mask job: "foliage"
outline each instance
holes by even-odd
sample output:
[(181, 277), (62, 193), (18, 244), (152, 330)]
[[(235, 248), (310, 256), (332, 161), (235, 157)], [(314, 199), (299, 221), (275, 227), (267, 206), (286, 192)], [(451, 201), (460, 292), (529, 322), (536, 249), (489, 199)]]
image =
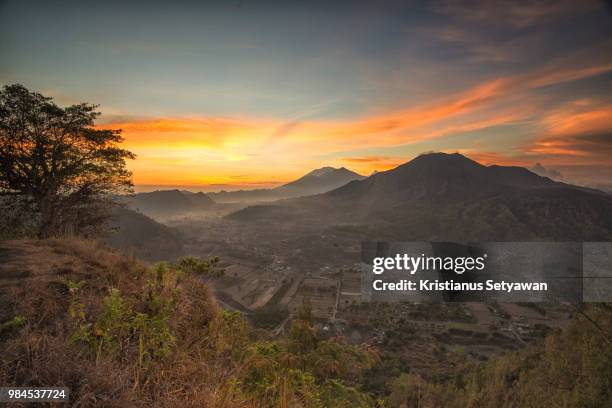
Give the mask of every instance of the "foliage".
[(289, 336), (275, 341), (261, 341), (249, 346), (246, 358), (247, 364), (245, 368), (246, 374), (241, 382), (249, 393), (256, 395), (260, 404), (264, 406), (302, 406), (306, 407), (337, 406), (341, 407), (370, 406), (374, 403), (373, 399), (359, 389), (362, 373), (376, 362), (375, 354), (370, 350), (349, 345), (340, 339), (320, 340), (310, 323), (302, 320), (295, 320), (292, 325)]
[(612, 400), (612, 310), (608, 304), (594, 304), (585, 307), (580, 316), (574, 319), (568, 329), (548, 336), (543, 344), (517, 352), (495, 358), (484, 364), (464, 364), (449, 381), (439, 383), (429, 382), (415, 374), (403, 374), (393, 383), (391, 395), (388, 400), (389, 406), (454, 407), (488, 407), (492, 406), (525, 407), (559, 406), (568, 407), (602, 407)]
[[(123, 141), (119, 130), (98, 129), (93, 125), (99, 114), (96, 105), (83, 103), (63, 108), (55, 104), (51, 98), (30, 91), (21, 85), (4, 86), (0, 94), (0, 194), (6, 198), (0, 202), (5, 205), (20, 204), (20, 211), (27, 211), (39, 218), (36, 229), (39, 236), (46, 237), (67, 232), (88, 234), (99, 227), (108, 215), (108, 209), (112, 206), (111, 194), (131, 189), (131, 174), (126, 167), (126, 160), (136, 156), (118, 146)], [(13, 201), (5, 197), (16, 197)]]
[(94, 360), (101, 361), (111, 356), (118, 361), (133, 364), (133, 381), (141, 390), (151, 379), (156, 369), (184, 353), (201, 358), (205, 361), (223, 361), (227, 374), (222, 386), (224, 399), (238, 399), (251, 401), (258, 406), (300, 406), (304, 407), (343, 406), (372, 406), (373, 400), (359, 389), (362, 373), (376, 363), (376, 355), (369, 349), (349, 345), (341, 339), (321, 339), (310, 321), (298, 319), (293, 321), (288, 336), (266, 341), (253, 340), (253, 331), (239, 312), (224, 311), (216, 315), (199, 333), (200, 338), (191, 340), (192, 348), (185, 348), (186, 336), (174, 322), (183, 304), (191, 301), (186, 294), (185, 280), (211, 274), (216, 276), (215, 267), (219, 261), (216, 257), (206, 261), (195, 258), (181, 258), (176, 263), (161, 262), (147, 269), (142, 288), (128, 294), (115, 287), (109, 287), (98, 308), (93, 310), (85, 304), (84, 292), (88, 287), (85, 281), (65, 280), (70, 297), (69, 308), (73, 330), (71, 337), (73, 343), (85, 345)]
[(17, 315), (12, 319), (0, 324), (0, 334), (2, 334), (11, 330), (21, 327), (26, 323), (26, 319), (25, 317), (21, 315)]
[(229, 355), (235, 358), (242, 358), (245, 353), (245, 349), (248, 343), (248, 338), (247, 333), (248, 327), (246, 322), (240, 312), (235, 312), (223, 311), (220, 317), (211, 322), (209, 343), (217, 354)]
[[(178, 269), (177, 264), (165, 263), (147, 267), (84, 245), (65, 245), (56, 259), (81, 260), (96, 271), (76, 267), (56, 285), (59, 279), (24, 277), (13, 291), (6, 314), (10, 319), (1, 325), (0, 345), (4, 356), (0, 363), (0, 381), (5, 384), (18, 385), (63, 384), (71, 388), (71, 397), (80, 406), (179, 406), (270, 407), (473, 407), (604, 407), (612, 398), (612, 309), (609, 304), (593, 304), (581, 307), (567, 330), (551, 333), (542, 343), (480, 363), (458, 359), (449, 375), (435, 376), (415, 371), (386, 357), (382, 359), (372, 346), (348, 344), (344, 339), (321, 336), (309, 317), (307, 301), (284, 335), (266, 337), (263, 330), (253, 330), (239, 312), (220, 311), (201, 274)], [(45, 253), (44, 264), (49, 263), (51, 253)], [(46, 269), (32, 268), (37, 273)]]
[[(357, 383), (364, 368), (371, 367), (375, 360), (366, 351), (337, 340), (319, 340), (315, 331), (309, 322), (297, 320), (292, 323), (289, 337), (280, 340), (254, 343), (249, 339), (249, 328), (243, 316), (238, 312), (225, 311), (210, 323), (207, 331), (201, 334), (207, 338), (208, 352), (217, 358), (228, 357), (237, 367), (232, 381), (242, 385), (247, 398), (256, 400), (259, 406), (288, 406), (321, 407), (332, 403), (337, 406), (368, 406), (369, 397), (347, 383)], [(112, 287), (102, 301), (102, 308), (95, 318), (88, 319), (78, 312), (75, 316), (76, 329), (74, 338), (86, 343), (99, 360), (101, 354), (115, 354), (121, 359), (128, 358), (130, 346), (136, 345), (135, 380), (142, 384), (147, 371), (176, 351), (177, 339), (171, 320), (182, 295), (178, 287), (184, 273), (194, 269), (174, 267), (167, 263), (161, 263), (151, 268), (141, 299), (129, 299), (121, 295), (118, 289)], [(192, 261), (176, 265), (194, 265)]]
[(204, 260), (191, 256), (186, 256), (178, 259), (175, 264), (176, 269), (185, 273), (190, 273), (198, 275), (218, 277), (223, 276), (225, 271), (222, 269), (218, 269), (219, 259), (218, 257), (214, 257)]
[[(120, 290), (112, 287), (108, 289), (108, 295), (103, 298), (101, 310), (95, 318), (87, 316), (77, 294), (84, 282), (76, 284), (69, 281), (68, 286), (72, 296), (70, 311), (75, 323), (75, 331), (72, 337), (73, 341), (86, 343), (99, 359), (101, 353), (116, 353), (124, 359), (124, 353), (129, 351), (130, 345), (137, 344), (137, 361), (136, 370), (148, 367), (151, 362), (168, 355), (176, 340), (169, 323), (177, 304), (180, 292), (176, 287), (176, 272), (163, 264), (159, 264), (150, 270), (150, 275), (140, 299), (127, 299), (122, 296)], [(137, 309), (131, 305), (137, 303)]]

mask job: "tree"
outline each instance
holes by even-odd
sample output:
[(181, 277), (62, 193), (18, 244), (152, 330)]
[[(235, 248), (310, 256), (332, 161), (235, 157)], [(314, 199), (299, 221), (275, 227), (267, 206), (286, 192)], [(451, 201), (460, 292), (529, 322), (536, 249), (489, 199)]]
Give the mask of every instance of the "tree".
[(83, 103), (61, 108), (49, 98), (17, 84), (3, 87), (0, 94), (0, 195), (4, 196), (4, 202), (19, 202), (37, 217), (37, 232), (40, 237), (46, 237), (66, 232), (87, 233), (102, 225), (113, 205), (112, 194), (132, 191), (131, 173), (126, 169), (126, 160), (135, 158), (134, 154), (118, 146), (123, 140), (119, 130), (97, 129), (93, 124), (100, 114), (97, 110), (97, 105)]

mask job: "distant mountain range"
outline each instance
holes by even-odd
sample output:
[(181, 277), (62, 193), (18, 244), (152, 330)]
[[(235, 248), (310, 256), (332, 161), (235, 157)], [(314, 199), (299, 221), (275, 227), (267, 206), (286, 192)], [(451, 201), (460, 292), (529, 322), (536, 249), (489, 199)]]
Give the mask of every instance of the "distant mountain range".
[(300, 178), (294, 181), (275, 188), (267, 189), (243, 190), (229, 192), (225, 191), (214, 193), (209, 193), (209, 196), (219, 203), (240, 202), (272, 201), (280, 199), (298, 197), (319, 194), (335, 189), (355, 180), (363, 180), (365, 177), (343, 167), (339, 168), (328, 167), (324, 167), (312, 171)]
[(396, 239), (477, 240), (612, 240), (612, 196), (600, 191), (557, 182), (520, 167), (484, 166), (459, 154), (432, 153), (423, 155), (392, 170), (377, 173), (367, 178), (352, 181), (341, 187), (323, 194), (248, 207), (229, 215), (229, 219), (240, 221), (283, 222), (298, 225), (340, 226), (359, 230), (369, 239), (380, 237)]
[(228, 192), (224, 191), (216, 193), (191, 192), (177, 189), (169, 190), (159, 190), (151, 192), (133, 194), (120, 197), (119, 201), (123, 202), (129, 208), (153, 218), (162, 219), (177, 216), (185, 216), (209, 211), (215, 209), (217, 203), (247, 203), (272, 201), (281, 199), (305, 196), (327, 192), (352, 181), (366, 178), (345, 168), (324, 167), (315, 170), (294, 181), (272, 189), (243, 190)]

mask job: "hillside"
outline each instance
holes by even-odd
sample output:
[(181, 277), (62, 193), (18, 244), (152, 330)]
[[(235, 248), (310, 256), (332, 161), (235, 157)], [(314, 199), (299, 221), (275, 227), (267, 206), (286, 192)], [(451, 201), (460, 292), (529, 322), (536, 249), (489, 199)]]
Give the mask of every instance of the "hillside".
[(342, 341), (321, 339), (307, 320), (295, 320), (287, 337), (281, 338), (253, 330), (240, 314), (221, 311), (206, 282), (216, 276), (215, 261), (184, 258), (173, 264), (165, 263), (149, 268), (140, 262), (109, 251), (99, 244), (79, 239), (54, 239), (43, 241), (0, 241), (0, 348), (3, 352), (0, 362), (0, 382), (4, 385), (35, 386), (68, 386), (72, 406), (127, 407), (245, 407), (278, 406), (312, 407), (327, 406), (372, 406), (373, 399), (357, 389), (365, 369), (374, 363), (376, 356), (366, 348), (351, 346)]
[(448, 407), (452, 408), (475, 407), (593, 407), (607, 407), (612, 399), (612, 309), (609, 304), (593, 304), (583, 307), (567, 330), (549, 335), (540, 345), (492, 359), (485, 363), (460, 365), (452, 377), (444, 381), (428, 380), (413, 374), (403, 374), (394, 381), (387, 403), (391, 407)]
[[(483, 363), (467, 362), (456, 364), (453, 373), (444, 377), (424, 377), (394, 368), (390, 371), (380, 367), (376, 349), (369, 345), (350, 346), (341, 338), (324, 339), (310, 324), (307, 309), (291, 324), (286, 336), (251, 328), (238, 313), (221, 312), (205, 281), (215, 274), (213, 270), (193, 258), (149, 268), (137, 261), (116, 254), (93, 242), (73, 239), (56, 239), (43, 241), (0, 241), (0, 347), (3, 351), (0, 367), (0, 382), (5, 385), (34, 386), (68, 386), (71, 391), (71, 404), (78, 406), (121, 407), (127, 406), (188, 407), (216, 406), (231, 407), (288, 406), (295, 407), (403, 407), (410, 406), (433, 407), (541, 407), (554, 400), (555, 405), (569, 407), (603, 407), (612, 397), (612, 309), (606, 304), (584, 306), (567, 331), (553, 333), (542, 343)], [(441, 359), (461, 362), (461, 351), (441, 350)], [(372, 388), (372, 381), (383, 372), (388, 381), (383, 388)]]
[(153, 218), (162, 218), (177, 215), (185, 215), (191, 213), (196, 213), (209, 210), (215, 206), (215, 202), (206, 194), (185, 192), (176, 190), (161, 190), (145, 193), (139, 193), (121, 197), (121, 199), (130, 208)]
[(342, 168), (324, 167), (310, 172), (296, 180), (272, 189), (265, 189), (243, 190), (227, 192), (208, 193), (218, 202), (244, 202), (267, 201), (312, 195), (327, 192), (344, 185), (352, 181), (364, 179), (364, 177), (343, 167)]
[(148, 217), (131, 209), (119, 207), (113, 210), (112, 216), (107, 223), (106, 227), (109, 231), (104, 238), (105, 242), (126, 254), (130, 254), (140, 259), (151, 262), (174, 259), (185, 254), (183, 238), (180, 232), (170, 227), (163, 225)]
[(278, 220), (298, 226), (312, 224), (315, 220), (320, 227), (343, 225), (366, 229), (371, 237), (382, 235), (395, 239), (411, 239), (532, 240), (536, 239), (587, 240), (606, 240), (612, 238), (612, 196), (602, 192), (552, 181), (519, 167), (483, 166), (459, 154), (432, 153), (421, 156), (392, 170), (377, 173), (363, 180), (352, 181), (344, 186), (324, 194), (250, 207), (231, 214), (228, 219), (244, 222), (268, 222)]
[[(24, 386), (68, 386), (71, 390), (71, 404), (78, 406), (145, 406), (156, 400), (172, 403), (172, 398), (163, 395), (172, 390), (180, 392), (173, 398), (186, 399), (187, 394), (191, 402), (206, 401), (214, 391), (215, 384), (200, 385), (197, 397), (186, 383), (188, 373), (195, 374), (201, 369), (183, 362), (184, 372), (165, 370), (162, 381), (162, 371), (151, 372), (155, 354), (172, 342), (172, 338), (151, 326), (152, 320), (142, 320), (142, 325), (147, 325), (155, 336), (145, 343), (141, 363), (137, 364), (134, 345), (124, 342), (120, 337), (132, 330), (127, 325), (127, 308), (132, 307), (164, 324), (168, 318), (158, 307), (171, 304), (171, 292), (151, 287), (146, 291), (149, 275), (144, 264), (110, 252), (91, 242), (73, 239), (40, 241), (4, 241), (0, 243), (0, 278), (0, 308), (2, 327), (0, 340), (3, 356), (0, 366), (0, 383)], [(191, 300), (180, 302), (180, 308), (173, 308), (173, 337), (181, 343), (196, 339), (188, 332), (197, 326), (204, 327), (221, 314), (205, 285), (196, 279), (188, 278), (188, 283), (179, 286)], [(145, 391), (143, 376), (160, 388), (156, 391)], [(159, 306), (153, 306), (143, 295), (147, 293), (156, 297)], [(125, 301), (118, 299), (119, 295), (125, 297)]]

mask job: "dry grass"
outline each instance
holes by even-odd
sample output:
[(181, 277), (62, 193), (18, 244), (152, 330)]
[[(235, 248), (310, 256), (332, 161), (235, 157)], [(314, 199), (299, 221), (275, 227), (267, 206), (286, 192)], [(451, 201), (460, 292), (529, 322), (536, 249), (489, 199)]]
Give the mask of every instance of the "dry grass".
[[(40, 241), (0, 241), (0, 324), (20, 316), (25, 318), (24, 324), (4, 329), (0, 334), (0, 347), (3, 351), (0, 363), (0, 383), (7, 385), (30, 386), (67, 386), (71, 391), (71, 403), (76, 407), (94, 406), (107, 407), (146, 406), (171, 407), (246, 407), (254, 404), (230, 392), (231, 384), (232, 361), (213, 344), (218, 335), (213, 331), (221, 313), (207, 285), (195, 276), (169, 277), (175, 281), (164, 284), (178, 288), (182, 294), (173, 311), (170, 323), (177, 342), (170, 354), (146, 366), (139, 365), (137, 342), (128, 340), (117, 353), (95, 353), (82, 342), (74, 341), (75, 319), (69, 314), (75, 297), (70, 282), (81, 284), (78, 295), (84, 314), (92, 319), (103, 310), (103, 300), (111, 288), (119, 289), (123, 297), (131, 300), (136, 311), (144, 307), (139, 300), (151, 274), (144, 264), (109, 251), (99, 243), (73, 238)], [(171, 296), (165, 288), (159, 296)]]

